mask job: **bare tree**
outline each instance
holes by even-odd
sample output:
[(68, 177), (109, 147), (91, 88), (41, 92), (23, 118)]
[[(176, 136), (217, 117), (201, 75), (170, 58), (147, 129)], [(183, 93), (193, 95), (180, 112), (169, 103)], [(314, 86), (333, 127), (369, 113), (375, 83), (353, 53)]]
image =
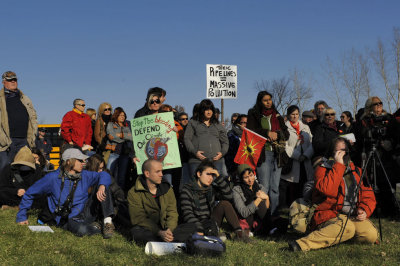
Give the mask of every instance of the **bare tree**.
[(344, 55), (342, 59), (341, 79), (343, 83), (344, 87), (347, 91), (351, 101), (351, 108), (354, 114), (356, 113), (360, 106), (360, 102), (362, 98), (366, 98), (369, 94), (371, 90), (368, 77), (369, 73), (368, 60), (360, 53), (356, 52), (354, 48), (348, 53)]
[(175, 105), (174, 109), (177, 110), (178, 114), (179, 113), (185, 112), (185, 108), (181, 105)]
[(396, 111), (399, 107), (400, 95), (400, 28), (394, 28), (394, 39), (392, 45), (394, 51), (395, 57), (396, 74), (397, 78), (396, 83), (397, 94), (396, 105)]
[(304, 110), (308, 102), (312, 97), (312, 89), (310, 85), (306, 85), (304, 79), (305, 74), (304, 73), (299, 71), (295, 68), (290, 74), (290, 79), (293, 87), (292, 87), (295, 98), (294, 102), (299, 108), (302, 112)]
[[(322, 67), (327, 77), (328, 81), (325, 86), (324, 88), (329, 99), (333, 97), (336, 104), (339, 108), (341, 112), (345, 110), (345, 105), (348, 105), (344, 102), (347, 100), (343, 96), (342, 89), (340, 86), (340, 70), (337, 68), (329, 57), (326, 57), (326, 62)], [(332, 95), (332, 90), (334, 93), (334, 95)], [(331, 105), (333, 104), (331, 103), (327, 103)]]

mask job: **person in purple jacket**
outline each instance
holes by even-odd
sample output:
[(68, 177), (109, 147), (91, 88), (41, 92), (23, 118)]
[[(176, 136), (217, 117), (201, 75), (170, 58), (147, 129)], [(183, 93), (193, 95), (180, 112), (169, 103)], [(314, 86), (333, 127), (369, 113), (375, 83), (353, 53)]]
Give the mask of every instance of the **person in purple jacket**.
[[(61, 166), (58, 170), (48, 174), (31, 186), (25, 193), (21, 201), (17, 215), (16, 222), (22, 225), (29, 225), (27, 212), (31, 207), (34, 199), (42, 196), (46, 196), (47, 202), (38, 217), (38, 222), (57, 226), (69, 231), (79, 236), (101, 233), (102, 228), (104, 238), (109, 238), (113, 235), (114, 229), (112, 222), (112, 218), (114, 215), (111, 193), (108, 187), (111, 183), (111, 176), (106, 172), (94, 172), (83, 170), (84, 163), (88, 157), (82, 153), (79, 149), (73, 148), (68, 148), (62, 155), (62, 162)], [(104, 219), (103, 226), (96, 220), (100, 218)]]

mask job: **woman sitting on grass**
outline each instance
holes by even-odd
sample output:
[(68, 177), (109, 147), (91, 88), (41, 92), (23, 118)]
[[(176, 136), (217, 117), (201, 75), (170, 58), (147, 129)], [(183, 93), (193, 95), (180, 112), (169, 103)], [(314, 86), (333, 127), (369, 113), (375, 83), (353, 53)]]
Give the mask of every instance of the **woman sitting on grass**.
[[(232, 200), (232, 193), (228, 184), (219, 174), (214, 164), (210, 161), (205, 160), (200, 163), (195, 172), (195, 180), (191, 183), (185, 184), (181, 193), (181, 197), (180, 201), (183, 220), (186, 223), (195, 223), (197, 228), (197, 232), (202, 235), (208, 235), (217, 236), (224, 216), (234, 230), (238, 239), (243, 240), (248, 239), (248, 234), (242, 232), (237, 215), (229, 200)], [(216, 201), (216, 193), (220, 191), (220, 201)]]
[[(265, 234), (271, 216), (266, 214), (270, 205), (269, 198), (265, 192), (263, 186), (257, 182), (254, 174), (254, 170), (247, 164), (240, 164), (237, 171), (238, 172), (239, 182), (233, 187), (233, 197), (234, 205), (238, 213), (240, 218), (244, 220), (242, 224), (247, 225), (244, 227), (250, 228), (251, 231), (256, 231), (256, 233)], [(241, 229), (244, 229), (243, 225)]]

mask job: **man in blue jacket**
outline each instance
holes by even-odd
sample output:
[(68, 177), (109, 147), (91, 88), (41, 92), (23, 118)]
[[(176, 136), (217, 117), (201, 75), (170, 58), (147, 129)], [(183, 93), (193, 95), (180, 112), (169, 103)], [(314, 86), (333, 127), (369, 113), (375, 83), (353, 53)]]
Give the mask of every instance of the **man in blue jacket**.
[[(47, 196), (47, 204), (42, 212), (39, 216), (40, 221), (50, 224), (54, 224), (79, 236), (101, 233), (101, 225), (95, 221), (101, 214), (104, 219), (103, 235), (105, 239), (112, 236), (114, 229), (111, 218), (114, 215), (111, 194), (108, 188), (111, 183), (111, 178), (109, 174), (105, 172), (92, 172), (83, 170), (84, 161), (89, 157), (82, 153), (79, 149), (73, 148), (68, 148), (62, 155), (62, 166), (56, 171), (48, 174), (30, 187), (25, 193), (21, 201), (17, 215), (16, 222), (22, 225), (28, 225), (27, 212), (31, 207), (34, 199), (43, 195)], [(96, 188), (90, 195), (88, 190), (92, 187)]]

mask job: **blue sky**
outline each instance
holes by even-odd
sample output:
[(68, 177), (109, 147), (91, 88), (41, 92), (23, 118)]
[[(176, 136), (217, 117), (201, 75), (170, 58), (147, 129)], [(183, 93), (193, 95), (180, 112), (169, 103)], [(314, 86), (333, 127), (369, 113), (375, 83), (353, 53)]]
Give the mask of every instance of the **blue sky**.
[[(101, 102), (108, 101), (115, 107), (120, 106), (125, 109), (129, 119), (143, 105), (148, 87), (160, 86), (167, 90), (167, 103), (172, 105), (181, 104), (188, 111), (206, 95), (206, 64), (227, 64), (238, 65), (238, 100), (225, 100), (225, 111), (228, 116), (233, 112), (246, 112), (254, 104), (257, 92), (253, 87), (256, 81), (280, 78), (296, 67), (321, 83), (321, 67), (327, 56), (335, 60), (344, 52), (353, 48), (361, 50), (375, 45), (379, 37), (385, 42), (391, 40), (393, 27), (400, 27), (400, 1), (207, 1), (118, 1), (97, 0), (93, 1), (14, 1), (3, 4), (0, 19), (0, 27), (2, 34), (0, 49), (0, 71), (14, 70), (19, 76), (19, 88), (32, 99), (41, 123), (60, 123), (63, 115), (72, 108), (73, 98), (82, 98), (86, 100), (87, 106), (97, 108)], [(323, 97), (316, 84), (313, 102)], [(221, 102), (216, 99), (215, 103), (218, 108)]]

